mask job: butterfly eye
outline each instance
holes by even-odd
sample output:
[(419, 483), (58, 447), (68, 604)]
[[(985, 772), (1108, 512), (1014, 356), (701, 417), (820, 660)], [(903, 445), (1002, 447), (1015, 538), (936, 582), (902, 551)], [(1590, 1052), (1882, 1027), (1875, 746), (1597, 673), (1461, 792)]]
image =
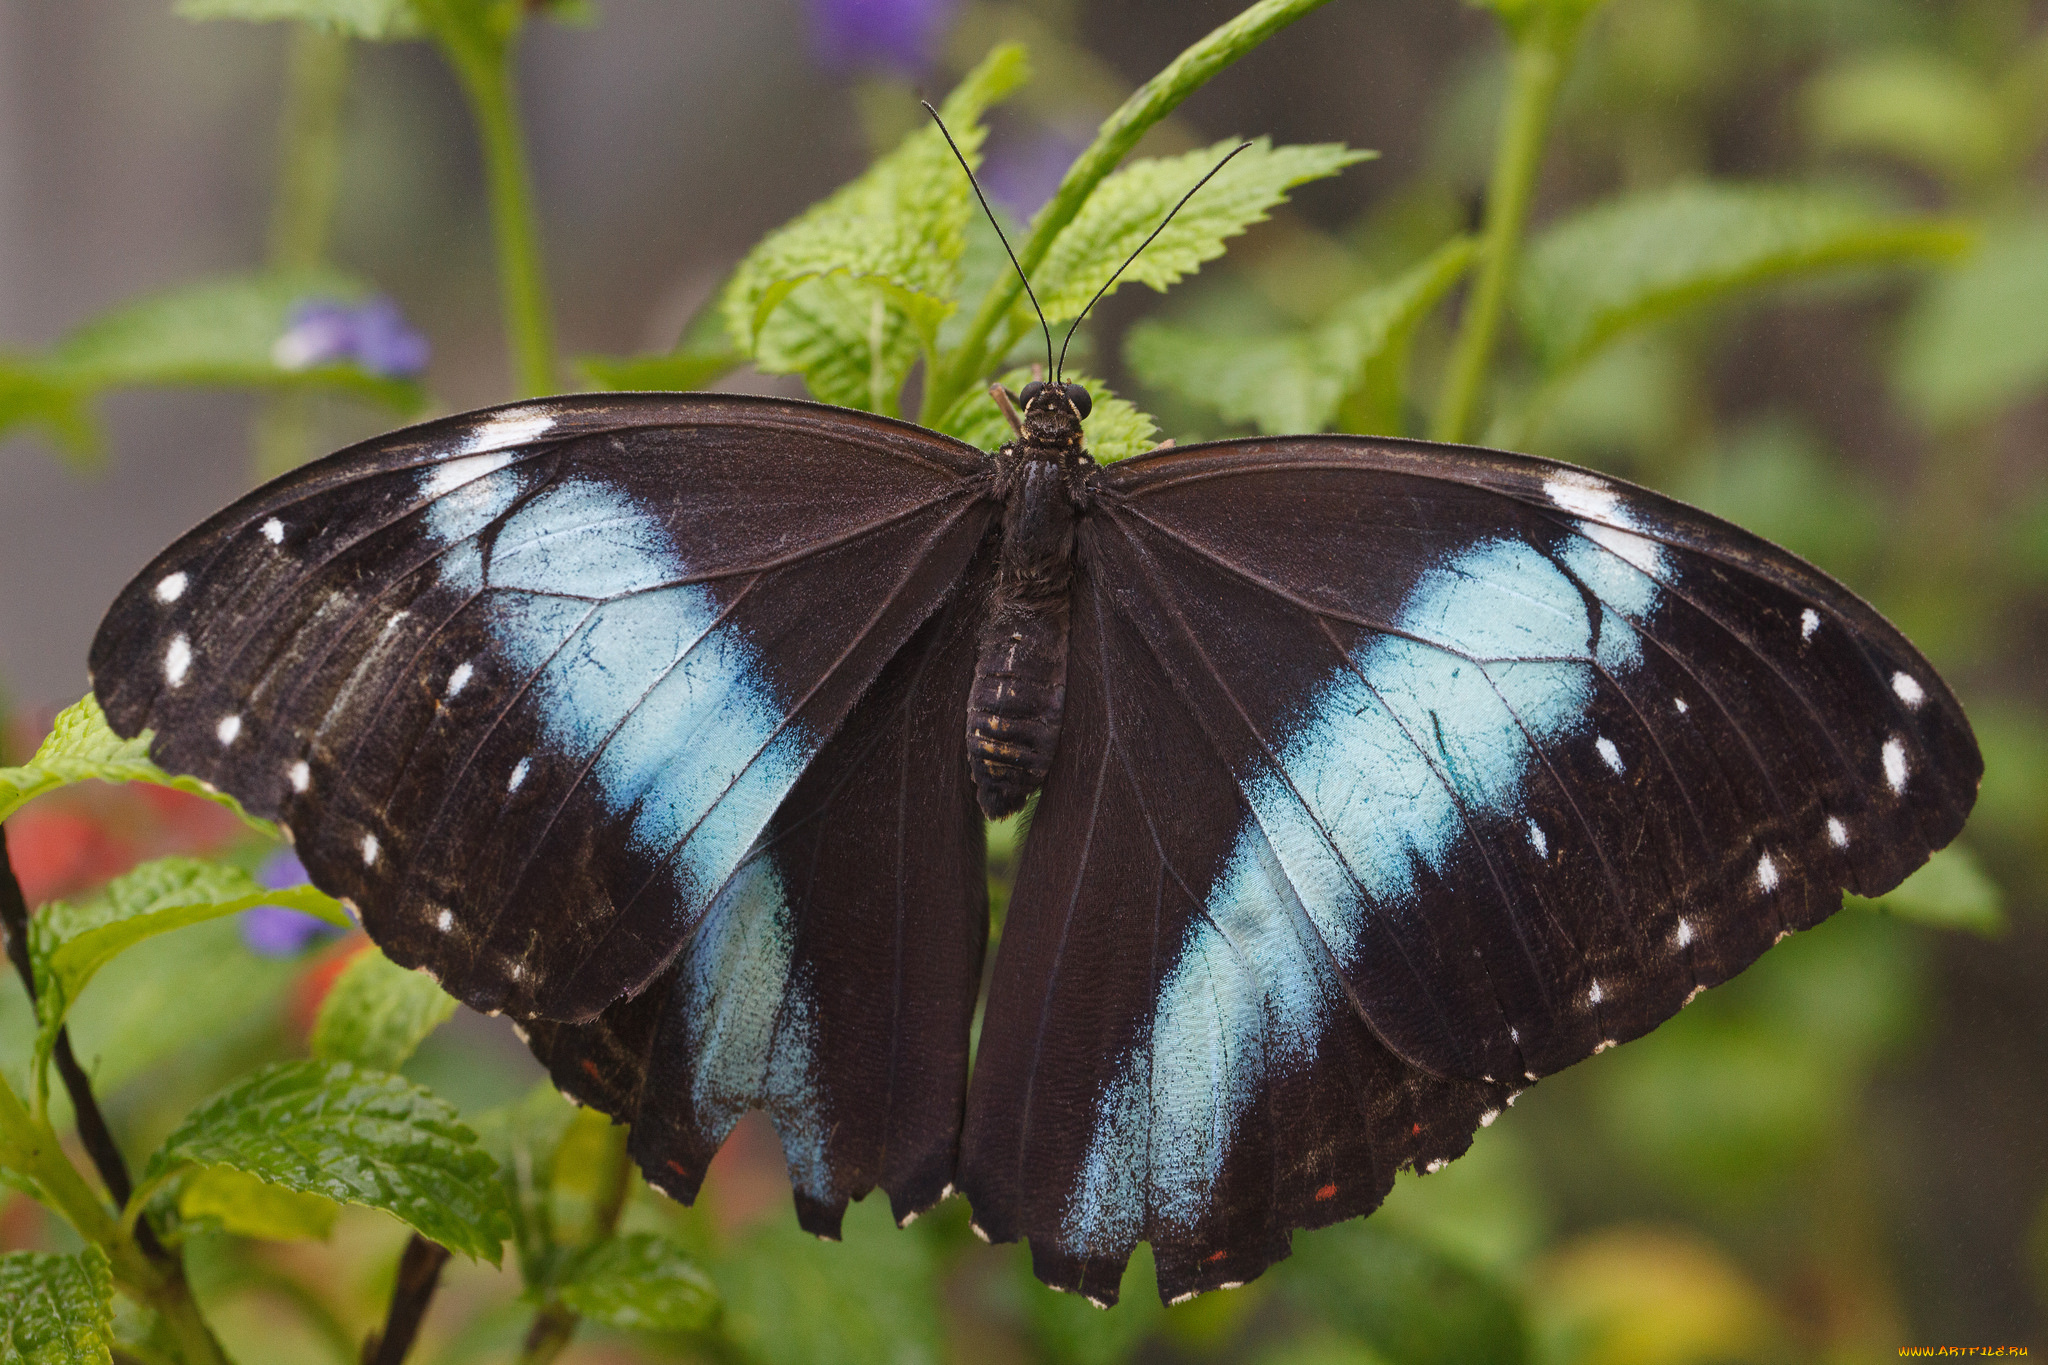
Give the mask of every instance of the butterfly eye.
[(1088, 391), (1081, 385), (1074, 382), (1068, 382), (1063, 385), (1063, 392), (1080, 418), (1084, 419), (1089, 416), (1093, 404)]
[(1024, 385), (1018, 397), (1027, 408), (1046, 387), (1045, 382), (1033, 380)]

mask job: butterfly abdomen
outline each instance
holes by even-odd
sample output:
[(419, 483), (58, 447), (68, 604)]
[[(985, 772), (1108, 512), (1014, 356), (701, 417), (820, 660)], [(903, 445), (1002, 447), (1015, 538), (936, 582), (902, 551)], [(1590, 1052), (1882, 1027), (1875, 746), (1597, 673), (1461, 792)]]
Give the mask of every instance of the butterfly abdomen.
[(1076, 509), (1065, 472), (1056, 460), (1020, 459), (1005, 483), (1003, 536), (996, 581), (980, 642), (968, 716), (969, 761), (981, 808), (993, 819), (1015, 813), (1042, 783), (1052, 763), (1064, 709)]

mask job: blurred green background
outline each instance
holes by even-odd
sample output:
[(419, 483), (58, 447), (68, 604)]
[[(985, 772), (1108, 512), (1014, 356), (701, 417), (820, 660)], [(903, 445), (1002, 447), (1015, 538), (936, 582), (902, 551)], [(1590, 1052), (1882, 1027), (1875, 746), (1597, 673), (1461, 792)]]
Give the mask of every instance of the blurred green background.
[[(1876, 1360), (1909, 1345), (2048, 1345), (2048, 96), (2048, 6), (2031, 0), (1613, 0), (1596, 16), (1565, 82), (1534, 205), (1529, 281), (1603, 242), (1581, 212), (1608, 199), (1673, 214), (1672, 251), (1717, 249), (1698, 181), (1771, 182), (1954, 228), (1968, 249), (1791, 262), (1624, 319), (1573, 348), (1531, 321), (1585, 301), (1521, 294), (1478, 426), (1489, 441), (1602, 468), (1688, 499), (1786, 545), (1869, 596), (1940, 666), (1971, 711), (1988, 769), (1963, 850), (1896, 906), (1859, 906), (1782, 946), (1647, 1038), (1547, 1079), (1440, 1175), (1404, 1179), (1373, 1219), (1296, 1238), (1297, 1255), (1249, 1288), (1162, 1311), (1142, 1251), (1111, 1314), (1037, 1287), (1021, 1252), (973, 1242), (957, 1200), (902, 1234), (873, 1206), (853, 1210), (841, 1248), (797, 1233), (772, 1133), (743, 1124), (690, 1212), (638, 1191), (625, 1226), (669, 1229), (697, 1253), (726, 1305), (715, 1333), (665, 1337), (586, 1329), (564, 1360), (1454, 1362), (1492, 1360), (1604, 1365)], [(863, 70), (818, 45), (816, 5), (600, 0), (594, 28), (536, 28), (522, 68), (542, 218), (566, 350), (620, 353), (667, 346), (749, 243), (856, 172), (997, 38), (1030, 44), (1038, 79), (993, 121), (988, 178), (1012, 213), (1028, 214), (1111, 106), (1236, 6), (1168, 0), (935, 4), (935, 46), (917, 69)], [(1345, 419), (1280, 387), (1339, 299), (1398, 276), (1480, 214), (1508, 72), (1495, 17), (1454, 0), (1337, 0), (1229, 70), (1150, 136), (1148, 153), (1178, 152), (1233, 134), (1380, 148), (1383, 159), (1311, 186), (1168, 299), (1131, 288), (1105, 302), (1087, 339), (1089, 364), (1181, 441)], [(0, 345), (30, 351), (134, 293), (262, 258), (290, 36), (276, 26), (185, 23), (154, 0), (0, 1)], [(22, 433), (0, 445), (0, 662), (15, 763), (83, 684), (84, 643), (106, 600), (161, 543), (250, 483), (279, 408), (240, 394), (149, 385), (110, 398), (96, 446)], [(447, 74), (417, 45), (362, 48), (348, 77), (331, 257), (394, 295), (436, 348), (424, 387), (447, 409), (507, 395), (472, 138)], [(265, 957), (227, 921), (183, 931), (114, 966), (75, 1019), (79, 1048), (129, 1149), (145, 1152), (193, 1102), (262, 1058), (297, 1055), (343, 944)], [(326, 1240), (194, 1239), (193, 1279), (237, 1360), (346, 1360), (381, 1313), (404, 1230), (380, 1215), (348, 1209)], [(237, 847), (234, 827), (169, 796), (79, 788), (31, 805), (8, 828), (31, 901), (74, 893), (146, 854)], [(520, 1099), (538, 1074), (500, 1023), (461, 1014), (406, 1069), (475, 1116)], [(415, 1360), (509, 1359), (530, 1316), (513, 1273), (456, 1263)], [(1456, 302), (1421, 323), (1406, 376), (1372, 398), (1424, 427), (1449, 362)], [(284, 439), (320, 450), (392, 424), (371, 393), (312, 397)], [(0, 1191), (0, 1248), (64, 1248), (67, 1234), (25, 1197)], [(22, 1033), (27, 1005), (0, 981), (0, 1039)], [(797, 394), (788, 382), (740, 370), (725, 386)], [(560, 1153), (558, 1201), (588, 1199)]]

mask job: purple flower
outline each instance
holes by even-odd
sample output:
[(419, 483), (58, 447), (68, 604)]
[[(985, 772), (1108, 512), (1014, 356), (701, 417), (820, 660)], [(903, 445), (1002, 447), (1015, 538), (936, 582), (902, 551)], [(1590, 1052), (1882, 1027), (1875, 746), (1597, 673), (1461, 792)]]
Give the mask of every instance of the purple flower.
[[(317, 940), (339, 932), (335, 927), (314, 916), (280, 906), (258, 906), (242, 915), (241, 930), (246, 946), (260, 955), (279, 958), (296, 956)], [(258, 871), (257, 878), (268, 889), (283, 889), (304, 884), (308, 879), (303, 864), (291, 848), (283, 848), (272, 854)]]
[(828, 69), (842, 71), (879, 68), (908, 76), (916, 76), (931, 66), (938, 54), (938, 47), (955, 8), (955, 0), (810, 0), (814, 45), (819, 62)]
[(1052, 197), (1072, 163), (1088, 145), (1088, 138), (1047, 130), (1027, 140), (1008, 140), (991, 149), (979, 179), (991, 197), (1022, 219), (1028, 220)]
[(327, 364), (354, 363), (370, 373), (390, 377), (411, 377), (424, 371), (431, 353), (426, 339), (408, 326), (395, 302), (381, 294), (356, 305), (321, 299), (307, 299), (296, 305), (288, 317), (286, 330), (272, 346), (272, 361), (281, 368), (296, 371)]

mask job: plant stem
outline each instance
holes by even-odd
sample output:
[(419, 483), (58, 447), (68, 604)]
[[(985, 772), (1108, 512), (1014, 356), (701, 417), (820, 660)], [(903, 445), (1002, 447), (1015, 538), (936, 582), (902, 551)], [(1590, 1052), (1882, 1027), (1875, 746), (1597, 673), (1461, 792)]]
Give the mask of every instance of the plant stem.
[[(284, 110), (279, 124), (278, 161), (269, 237), (269, 266), (277, 272), (313, 272), (325, 264), (338, 176), (341, 110), (346, 92), (352, 53), (349, 37), (307, 22), (294, 35)], [(289, 389), (267, 399), (258, 411), (253, 439), (257, 477), (266, 480), (299, 465), (311, 454), (312, 420), (311, 395)]]
[[(608, 1127), (599, 1169), (595, 1174), (593, 1200), (582, 1246), (586, 1251), (610, 1239), (614, 1234), (630, 1193), (633, 1164), (626, 1148), (630, 1130), (626, 1125), (615, 1124)], [(581, 1321), (578, 1314), (550, 1296), (536, 1315), (522, 1347), (517, 1365), (548, 1365), (567, 1347)]]
[(418, 6), (455, 71), (468, 98), (482, 148), (498, 262), (502, 308), (513, 362), (514, 386), (520, 397), (533, 397), (554, 391), (556, 367), (553, 327), (522, 131), (518, 118), (512, 71), (512, 50), (518, 27), (518, 8), (496, 7), (503, 26), (444, 0), (417, 0)]
[[(1075, 217), (1097, 185), (1112, 172), (1145, 133), (1215, 75), (1291, 23), (1318, 8), (1328, 0), (1260, 0), (1183, 51), (1172, 63), (1141, 87), (1103, 122), (1094, 140), (1069, 169), (1053, 197), (1039, 213), (1030, 236), (1018, 253), (1018, 264), (1026, 275), (1042, 262), (1058, 236)], [(927, 387), (920, 420), (934, 426), (977, 382), (988, 359), (988, 339), (1022, 294), (1022, 281), (1013, 273), (999, 277), (985, 295), (961, 343), (942, 370)]]
[(1567, 2), (1546, 5), (1514, 29), (1510, 81), (1495, 161), (1489, 183), (1480, 272), (1465, 311), (1431, 433), (1434, 439), (1453, 443), (1469, 440), (1494, 356), (1507, 295), (1513, 281), (1557, 95), (1590, 6)]
[(365, 1342), (361, 1358), (365, 1365), (403, 1365), (451, 1253), (444, 1247), (415, 1232), (403, 1252), (384, 1328)]
[(350, 38), (323, 26), (305, 22), (294, 35), (285, 105), (279, 128), (278, 167), (269, 234), (270, 265), (277, 270), (313, 270), (325, 262), (338, 176), (341, 114), (351, 63)]

